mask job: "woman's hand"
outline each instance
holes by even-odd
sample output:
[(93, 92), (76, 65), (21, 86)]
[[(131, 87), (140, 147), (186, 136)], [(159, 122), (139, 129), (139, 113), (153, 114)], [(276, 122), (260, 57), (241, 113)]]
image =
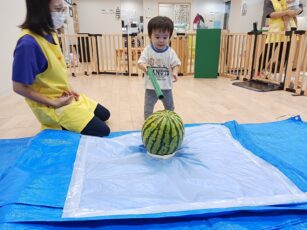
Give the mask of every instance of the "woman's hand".
[(75, 100), (78, 101), (80, 96), (80, 94), (73, 90), (71, 90), (72, 95), (73, 95)]
[(61, 107), (69, 104), (73, 101), (74, 97), (73, 95), (64, 95), (56, 99), (52, 100), (51, 104), (53, 105), (50, 105), (54, 108), (59, 108)]
[(64, 91), (62, 94), (62, 96), (68, 96), (72, 95), (76, 102), (77, 101), (78, 101), (80, 96), (81, 95), (72, 89), (69, 90), (71, 91)]
[(75, 97), (79, 97), (77, 93), (65, 92), (63, 92), (62, 96), (58, 98), (54, 99), (50, 98), (47, 96), (43, 95), (38, 92), (34, 90), (28, 85), (13, 81), (13, 90), (18, 94), (24, 96), (24, 97), (41, 104), (45, 105), (45, 106), (57, 108), (70, 104)]

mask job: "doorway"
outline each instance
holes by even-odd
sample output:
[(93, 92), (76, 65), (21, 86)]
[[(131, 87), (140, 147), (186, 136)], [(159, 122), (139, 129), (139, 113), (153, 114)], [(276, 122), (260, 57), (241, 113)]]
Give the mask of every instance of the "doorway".
[(225, 1), (225, 11), (224, 20), (223, 29), (228, 30), (229, 26), (228, 25), (229, 21), (229, 17), (231, 5), (231, 1), (227, 1), (226, 3)]

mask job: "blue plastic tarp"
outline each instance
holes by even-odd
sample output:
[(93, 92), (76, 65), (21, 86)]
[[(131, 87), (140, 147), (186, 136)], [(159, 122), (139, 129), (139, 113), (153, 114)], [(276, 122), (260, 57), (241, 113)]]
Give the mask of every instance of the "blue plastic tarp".
[[(65, 131), (60, 131), (48, 130), (40, 133), (34, 138), (30, 139), (27, 144), (27, 149), (26, 147), (20, 156), (16, 161), (15, 164), (2, 173), (0, 183), (0, 206), (16, 203), (22, 204), (35, 205), (54, 207), (63, 207), (66, 196), (67, 189), (70, 181), (73, 164), (78, 146), (80, 136), (81, 135)], [(21, 154), (18, 147), (18, 154)], [(1, 151), (6, 152), (3, 148)], [(6, 157), (1, 154), (4, 159)]]
[[(183, 217), (161, 218), (157, 214), (156, 218), (142, 219), (137, 218), (130, 220), (99, 220), (82, 221), (63, 219), (61, 217), (80, 137), (80, 135), (71, 132), (46, 130), (34, 137), (14, 140), (0, 140), (0, 200), (1, 204), (0, 211), (0, 228), (5, 229), (64, 229), (70, 229), (93, 227), (100, 229), (156, 229), (160, 228), (171, 229), (207, 229), (211, 228), (232, 229), (261, 229), (266, 228), (303, 229), (307, 227), (307, 204), (281, 206), (259, 207), (255, 209), (247, 207), (242, 210), (231, 209), (215, 210), (209, 210), (204, 214), (200, 213)], [(235, 122), (225, 123), (235, 138), (247, 149), (276, 167), (295, 183), (302, 191), (306, 192), (306, 160), (307, 148), (306, 135), (307, 125), (299, 119), (294, 118), (274, 123), (240, 125)], [(114, 133), (110, 136), (118, 136), (124, 133)]]
[(258, 124), (239, 124), (235, 121), (224, 124), (231, 130), (233, 137), (239, 141), (244, 147), (271, 164), (275, 166), (294, 182), (302, 191), (307, 192), (307, 140), (306, 142), (307, 134), (307, 123), (302, 121), (300, 117), (296, 116), (286, 120), (277, 122)]

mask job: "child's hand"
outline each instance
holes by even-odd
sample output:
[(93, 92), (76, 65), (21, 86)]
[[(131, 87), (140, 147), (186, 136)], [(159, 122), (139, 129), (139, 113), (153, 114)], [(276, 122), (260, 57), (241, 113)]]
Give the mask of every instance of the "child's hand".
[(178, 65), (173, 67), (172, 68), (173, 82), (176, 82), (178, 79), (179, 66)]
[(144, 63), (139, 63), (138, 66), (140, 69), (146, 73), (147, 73), (147, 68), (150, 66), (148, 64)]
[(147, 70), (148, 66), (147, 64), (142, 64), (144, 69)]
[(296, 16), (296, 11), (294, 10), (287, 10), (287, 14), (289, 17), (293, 17)]
[(173, 82), (176, 82), (178, 79), (178, 75), (174, 73), (173, 74)]

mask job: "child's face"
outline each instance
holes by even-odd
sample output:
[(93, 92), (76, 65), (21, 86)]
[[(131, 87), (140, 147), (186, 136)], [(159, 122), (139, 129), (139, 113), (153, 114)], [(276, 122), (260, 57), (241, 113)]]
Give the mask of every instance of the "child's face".
[(156, 49), (161, 50), (165, 49), (169, 44), (170, 37), (170, 33), (169, 31), (153, 30), (150, 39), (152, 44)]

